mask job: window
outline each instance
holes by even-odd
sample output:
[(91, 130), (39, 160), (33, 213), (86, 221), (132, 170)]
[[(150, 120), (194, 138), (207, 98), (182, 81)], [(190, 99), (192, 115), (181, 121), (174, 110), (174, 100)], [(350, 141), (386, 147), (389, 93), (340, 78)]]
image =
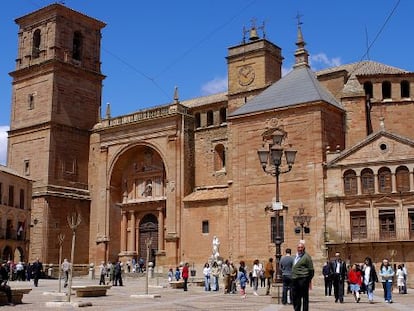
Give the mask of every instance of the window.
[(196, 113), (195, 116), (195, 127), (197, 128), (201, 127), (201, 122), (200, 113)]
[(213, 125), (214, 121), (213, 112), (214, 111), (210, 110), (207, 113), (207, 126), (209, 126)]
[(24, 163), (24, 174), (25, 176), (29, 176), (30, 174), (30, 162), (29, 160), (25, 160)]
[(364, 88), (365, 94), (369, 99), (373, 98), (373, 87), (372, 83), (368, 81), (369, 82), (365, 82), (363, 86)]
[(41, 35), (41, 33), (40, 29), (36, 29), (33, 35), (32, 48), (32, 57), (34, 58), (38, 58), (40, 53)]
[(34, 108), (35, 103), (35, 99), (34, 94), (29, 94), (28, 97), (28, 108), (29, 110), (33, 110)]
[(391, 83), (388, 81), (384, 81), (382, 84), (382, 98), (385, 99), (391, 99)]
[(404, 80), (400, 82), (401, 94), (401, 98), (410, 98), (410, 83), (408, 81)]
[(220, 108), (220, 124), (225, 123), (227, 119), (227, 115), (226, 108), (222, 107), (224, 108)]
[(374, 175), (371, 169), (364, 169), (361, 173), (361, 182), (362, 192), (363, 194), (367, 194), (374, 193)]
[(203, 222), (202, 220), (202, 233), (205, 234), (209, 233), (209, 222), (208, 220), (204, 220)]
[[(272, 217), (271, 218), (271, 242), (275, 244), (278, 231), (277, 233), (277, 228), (276, 223), (277, 225), (276, 218), (278, 217), (274, 216)], [(283, 216), (279, 215), (279, 234), (282, 244), (284, 241), (284, 229)]]
[(72, 58), (76, 60), (80, 61), (82, 56), (82, 36), (81, 32), (77, 31), (75, 33), (74, 31), (73, 44)]
[(344, 191), (346, 195), (356, 195), (358, 190), (357, 187), (357, 178), (356, 174), (353, 170), (349, 170), (344, 173)]
[(221, 144), (219, 144), (215, 146), (214, 155), (214, 167), (215, 171), (219, 171), (225, 168), (225, 147)]
[(410, 180), (410, 174), (408, 168), (404, 166), (403, 166), (396, 168), (396, 174), (395, 172), (396, 178), (396, 183), (397, 191), (400, 192), (410, 191), (410, 183), (409, 178)]
[(367, 225), (366, 212), (364, 211), (355, 211), (350, 213), (351, 229), (351, 238), (352, 240), (365, 239), (367, 238)]
[(391, 172), (389, 168), (382, 167), (378, 172), (378, 189), (380, 193), (388, 193), (392, 192), (392, 189)]
[(393, 210), (380, 210), (379, 213), (380, 236), (380, 239), (391, 239), (396, 238), (395, 217), (395, 211)]
[(14, 186), (9, 186), (9, 193), (8, 202), (8, 206), (14, 206)]
[(413, 239), (414, 237), (414, 209), (409, 209), (408, 211), (409, 225), (409, 229), (410, 239)]
[(25, 194), (24, 189), (20, 189), (20, 196), (19, 207), (20, 209), (24, 209), (25, 203)]

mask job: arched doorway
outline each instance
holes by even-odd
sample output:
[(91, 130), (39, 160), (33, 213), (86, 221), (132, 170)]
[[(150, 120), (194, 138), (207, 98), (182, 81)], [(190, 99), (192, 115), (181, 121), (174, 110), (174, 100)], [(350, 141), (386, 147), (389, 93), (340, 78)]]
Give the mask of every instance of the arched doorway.
[(23, 262), (25, 261), (24, 254), (24, 253), (22, 249), (23, 248), (17, 247), (14, 252), (14, 262), (16, 262), (16, 263), (20, 261)]
[(142, 219), (139, 226), (139, 244), (138, 246), (139, 256), (144, 258), (146, 260), (147, 256), (147, 252), (146, 243), (147, 239), (151, 238), (152, 242), (150, 248), (149, 257), (149, 261), (153, 262), (155, 267), (156, 263), (156, 253), (158, 250), (158, 222), (157, 217), (152, 214), (146, 214)]
[(14, 259), (13, 256), (13, 252), (10, 246), (6, 246), (4, 249), (2, 257), (2, 259), (8, 261), (8, 260), (12, 260)]

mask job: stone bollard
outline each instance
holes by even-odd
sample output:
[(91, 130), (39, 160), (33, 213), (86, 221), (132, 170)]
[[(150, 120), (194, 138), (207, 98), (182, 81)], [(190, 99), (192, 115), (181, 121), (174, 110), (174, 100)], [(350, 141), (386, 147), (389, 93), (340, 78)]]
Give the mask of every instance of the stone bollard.
[(48, 273), (48, 277), (51, 278), (53, 277), (53, 264), (49, 264)]
[(89, 266), (89, 270), (88, 277), (90, 280), (94, 280), (95, 278), (95, 272), (94, 263), (90, 263)]
[(155, 277), (154, 276), (154, 271), (153, 264), (154, 266), (153, 262), (149, 262), (148, 265), (149, 266), (148, 271), (149, 274), (147, 275), (151, 278)]

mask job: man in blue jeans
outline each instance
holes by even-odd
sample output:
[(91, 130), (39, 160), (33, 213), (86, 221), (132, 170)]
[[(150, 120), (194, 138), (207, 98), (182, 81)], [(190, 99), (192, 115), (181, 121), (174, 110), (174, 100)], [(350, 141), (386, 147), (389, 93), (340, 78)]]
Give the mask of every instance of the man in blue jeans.
[[(287, 254), (281, 258), (279, 265), (281, 271), (282, 277), (283, 286), (282, 295), (282, 304), (286, 305), (288, 302), (292, 304), (292, 293), (291, 289), (292, 279), (292, 267), (294, 262), (294, 258), (291, 255), (291, 249), (287, 248), (285, 252)], [(288, 299), (288, 292), (289, 294), (289, 302)]]

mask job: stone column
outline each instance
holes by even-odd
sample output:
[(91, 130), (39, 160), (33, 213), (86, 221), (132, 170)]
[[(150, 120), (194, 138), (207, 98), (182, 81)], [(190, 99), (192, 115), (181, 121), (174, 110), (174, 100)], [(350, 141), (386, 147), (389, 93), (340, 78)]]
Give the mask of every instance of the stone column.
[(121, 252), (125, 252), (127, 249), (127, 212), (125, 211), (121, 211), (122, 216), (121, 227)]
[(164, 245), (164, 217), (163, 208), (159, 208), (158, 211), (158, 250), (165, 250)]
[(395, 173), (391, 173), (391, 187), (392, 187), (391, 191), (392, 193), (396, 193), (397, 192), (396, 181), (396, 177)]
[(131, 247), (130, 251), (135, 252), (136, 250), (136, 222), (135, 213), (134, 211), (130, 211), (131, 218), (131, 222), (130, 241), (130, 247)]
[(357, 177), (357, 194), (360, 195), (362, 194), (362, 187), (361, 176), (360, 173)]

